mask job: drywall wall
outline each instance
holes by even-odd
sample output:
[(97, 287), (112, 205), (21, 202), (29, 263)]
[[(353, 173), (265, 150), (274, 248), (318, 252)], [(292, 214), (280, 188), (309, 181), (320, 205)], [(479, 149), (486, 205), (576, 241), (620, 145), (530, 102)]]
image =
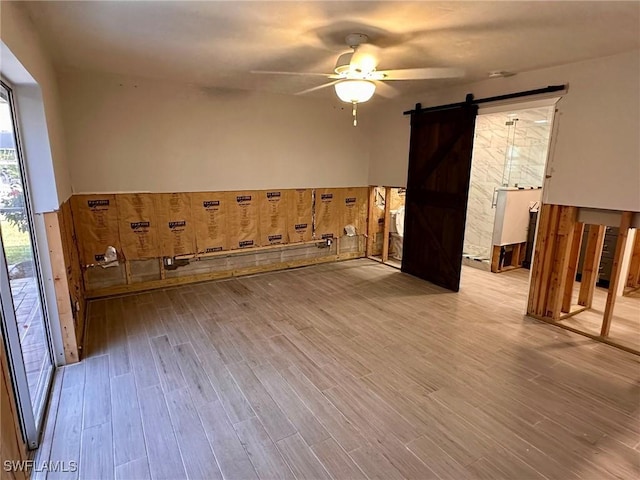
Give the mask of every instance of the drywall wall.
[(640, 52), (636, 51), (547, 69), (521, 73), (513, 77), (489, 80), (474, 84), (386, 102), (375, 107), (373, 124), (371, 128), (371, 147), (370, 184), (405, 186), (407, 167), (410, 129), (409, 117), (401, 115), (403, 111), (411, 109), (418, 101), (427, 106), (463, 101), (466, 93), (471, 92), (477, 98), (487, 97), (565, 83), (569, 85), (569, 91), (557, 104), (556, 125), (547, 172), (550, 176), (545, 184), (544, 201), (553, 204), (620, 210), (640, 211), (640, 143), (638, 139), (640, 128)]
[(351, 108), (340, 101), (201, 87), (66, 70), (59, 75), (72, 181), (74, 193), (121, 192), (159, 192), (321, 187), (367, 186), (369, 158), (366, 134), (367, 110), (363, 107), (360, 113), (360, 125), (355, 129), (351, 123)]
[(62, 202), (71, 195), (71, 185), (65, 150), (63, 129), (58, 99), (58, 89), (56, 75), (47, 52), (41, 42), (36, 30), (23, 6), (15, 2), (2, 2), (2, 9), (0, 19), (0, 63), (3, 76), (12, 83), (20, 116), (23, 143), (30, 177), (34, 209), (37, 213), (56, 210)]

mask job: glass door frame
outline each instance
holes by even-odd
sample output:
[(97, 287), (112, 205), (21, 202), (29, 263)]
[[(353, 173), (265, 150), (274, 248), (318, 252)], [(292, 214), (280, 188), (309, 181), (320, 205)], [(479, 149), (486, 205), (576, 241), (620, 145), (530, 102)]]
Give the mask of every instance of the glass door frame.
[(4, 78), (0, 78), (0, 84), (6, 90), (12, 119), (13, 132), (16, 148), (16, 153), (22, 184), (30, 237), (40, 304), (42, 309), (44, 333), (46, 341), (46, 353), (50, 359), (45, 374), (44, 385), (40, 388), (41, 394), (37, 399), (37, 403), (32, 404), (15, 311), (4, 247), (0, 235), (0, 326), (5, 344), (5, 348), (17, 406), (17, 410), (24, 439), (29, 449), (34, 449), (38, 447), (53, 379), (56, 364), (48, 311), (37, 239), (35, 222), (30, 193), (28, 170), (24, 158), (20, 134), (20, 130), (14, 96), (14, 89)]

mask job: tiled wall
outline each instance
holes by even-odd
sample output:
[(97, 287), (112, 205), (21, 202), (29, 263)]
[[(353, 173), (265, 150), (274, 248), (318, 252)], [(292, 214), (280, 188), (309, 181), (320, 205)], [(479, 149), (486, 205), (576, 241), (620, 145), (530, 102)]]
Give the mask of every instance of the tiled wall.
[(476, 123), (464, 247), (464, 254), (475, 258), (490, 259), (495, 209), (491, 207), (495, 189), (501, 186), (542, 187), (550, 134), (553, 106), (533, 109), (482, 115), (478, 116)]

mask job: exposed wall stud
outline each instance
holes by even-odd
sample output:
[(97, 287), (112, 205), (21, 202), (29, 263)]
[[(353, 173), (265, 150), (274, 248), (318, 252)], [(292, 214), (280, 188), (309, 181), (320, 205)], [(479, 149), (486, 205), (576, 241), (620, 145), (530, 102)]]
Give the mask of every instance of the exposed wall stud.
[(604, 241), (605, 229), (605, 225), (589, 225), (581, 278), (581, 284), (578, 299), (578, 304), (591, 309), (596, 284), (598, 279), (598, 272)]
[(389, 251), (390, 220), (391, 194), (391, 187), (385, 187), (385, 199), (384, 222), (383, 238), (382, 255), (382, 261), (384, 262), (388, 261)]
[(564, 294), (562, 302), (562, 312), (570, 312), (572, 303), (573, 291), (578, 265), (584, 230), (584, 223), (579, 223), (575, 225), (570, 253), (569, 262), (565, 284)]
[(601, 336), (606, 337), (609, 333), (619, 282), (620, 282), (621, 264), (622, 257), (624, 252), (633, 214), (632, 212), (623, 212), (619, 228), (619, 232), (614, 255), (611, 273), (611, 277), (608, 292), (601, 331)]

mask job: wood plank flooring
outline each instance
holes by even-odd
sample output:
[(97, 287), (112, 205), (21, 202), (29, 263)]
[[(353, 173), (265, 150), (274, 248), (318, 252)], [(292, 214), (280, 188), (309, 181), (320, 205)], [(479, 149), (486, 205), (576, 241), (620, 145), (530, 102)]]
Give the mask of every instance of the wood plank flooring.
[[(640, 291), (636, 291), (627, 296), (616, 297), (608, 339), (640, 352)], [(600, 287), (595, 287), (592, 309), (585, 311), (561, 321), (561, 323), (594, 335), (599, 335), (601, 330), (608, 290)], [(573, 304), (577, 303), (580, 282), (575, 282), (573, 297)]]
[(460, 293), (450, 293), (381, 264), (363, 259), (90, 302), (86, 358), (82, 363), (64, 368), (45, 438), (52, 444), (41, 446), (53, 461), (79, 461), (79, 472), (49, 474), (49, 478), (112, 479), (361, 479), (460, 479), (491, 478), (519, 479), (640, 478), (640, 357), (525, 317), (527, 271), (514, 271), (498, 275), (464, 267)]

